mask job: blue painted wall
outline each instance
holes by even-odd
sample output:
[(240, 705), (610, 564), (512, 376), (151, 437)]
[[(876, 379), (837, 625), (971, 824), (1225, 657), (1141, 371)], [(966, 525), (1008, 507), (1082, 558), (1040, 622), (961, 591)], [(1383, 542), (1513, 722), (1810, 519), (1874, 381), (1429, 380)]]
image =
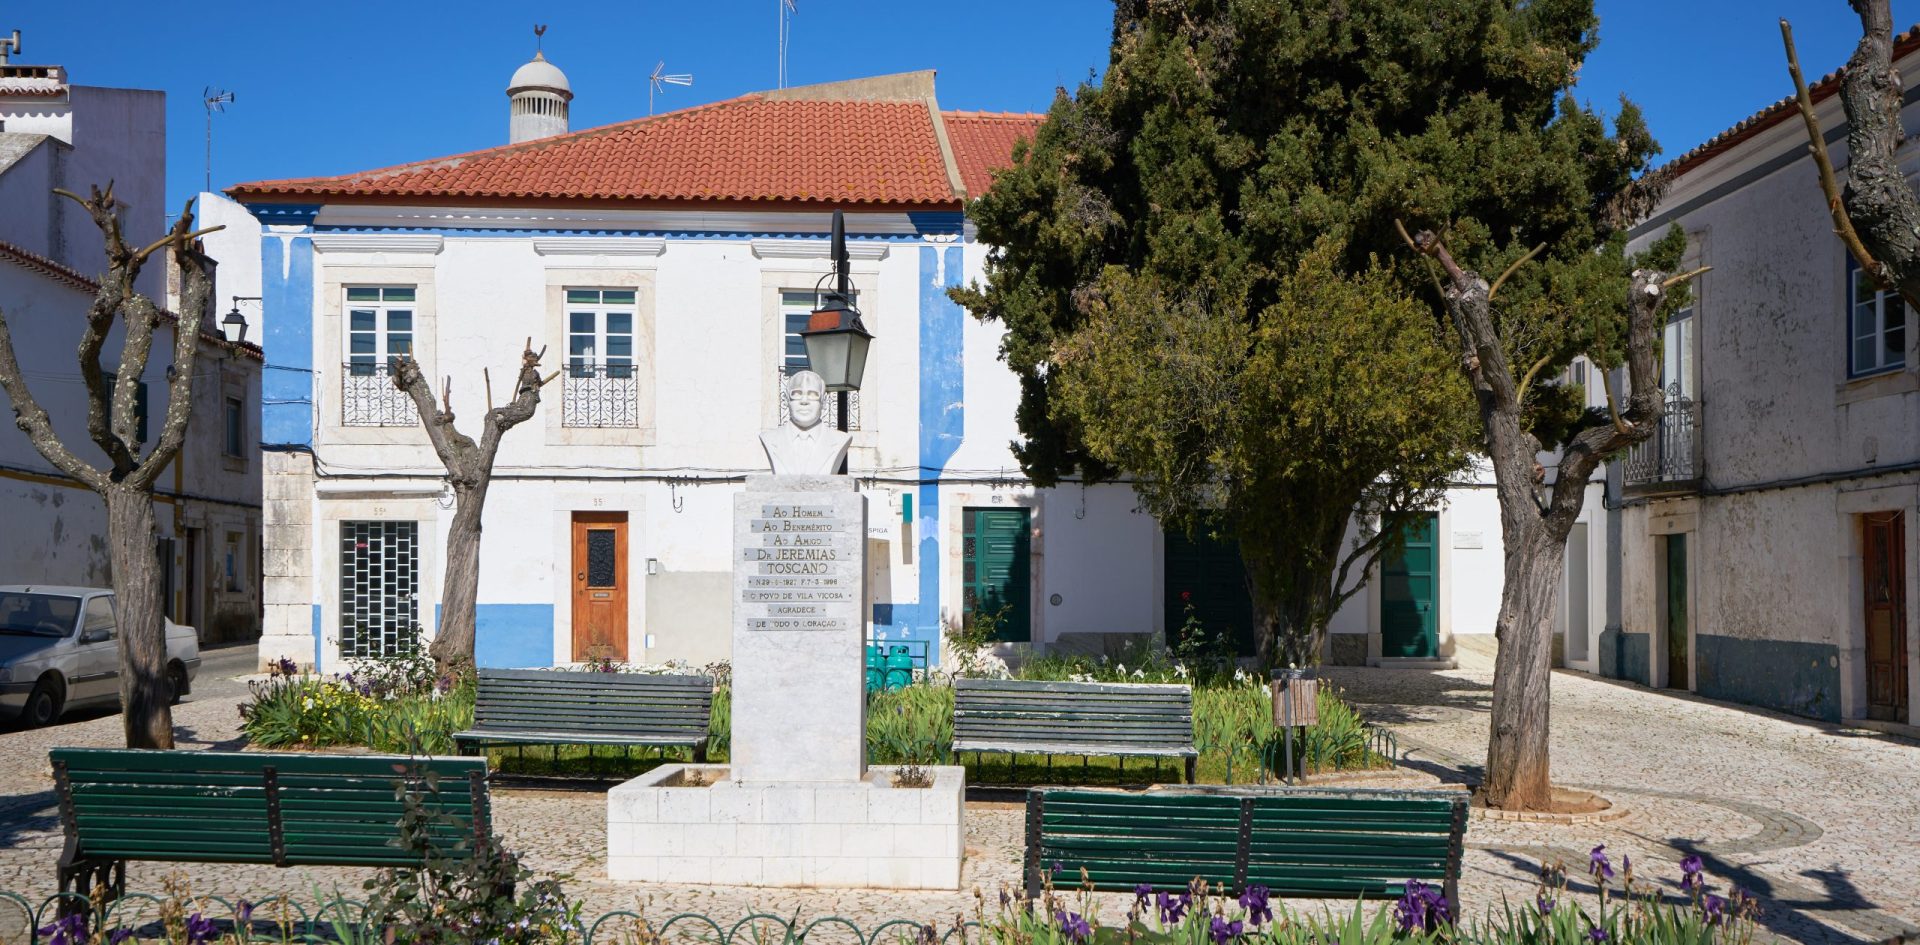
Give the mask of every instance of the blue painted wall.
[(321, 604), (312, 604), (312, 628), (314, 651), (313, 667), (317, 670), (321, 666), (322, 646), (323, 608)]
[(553, 665), (553, 653), (555, 613), (553, 604), (495, 604), (481, 603), (476, 606), (476, 665), (487, 668), (533, 668)]
[[(920, 248), (919, 339), (920, 370), (919, 479), (937, 480), (964, 437), (964, 311), (946, 295), (947, 288), (959, 285), (963, 271), (963, 250), (958, 246), (926, 246)], [(940, 502), (938, 485), (929, 481), (917, 488), (913, 529), (918, 542), (915, 552), (919, 585), (916, 603), (877, 605), (874, 610), (876, 637), (892, 640), (919, 640), (937, 644), (940, 633), (940, 593), (942, 561), (940, 550)], [(929, 646), (929, 661), (938, 662), (938, 646)]]
[(263, 348), (267, 357), (262, 379), (262, 440), (264, 447), (311, 447), (314, 416), (313, 311), (313, 251), (311, 238), (302, 235), (286, 241), (270, 234), (262, 239)]
[(1792, 641), (1744, 639), (1717, 635), (1695, 634), (1696, 690), (1701, 696), (1755, 705), (1833, 722), (1841, 721), (1838, 651), (1834, 645)]
[(1603, 631), (1599, 643), (1599, 669), (1602, 676), (1637, 682), (1643, 685), (1651, 685), (1649, 635), (1644, 633), (1628, 633), (1611, 627)]

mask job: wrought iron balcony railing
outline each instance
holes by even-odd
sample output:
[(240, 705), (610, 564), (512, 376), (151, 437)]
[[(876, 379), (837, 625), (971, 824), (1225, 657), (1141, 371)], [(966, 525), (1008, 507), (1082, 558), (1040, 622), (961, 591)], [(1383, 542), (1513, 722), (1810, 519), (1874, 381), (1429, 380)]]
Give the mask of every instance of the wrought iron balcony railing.
[(597, 428), (631, 428), (641, 426), (638, 369), (630, 364), (612, 364), (584, 361), (570, 361), (563, 373), (562, 404), (562, 425), (566, 427)]
[(343, 363), (341, 396), (343, 426), (413, 426), (419, 423), (416, 408), (408, 395), (396, 387), (388, 364), (362, 361)]
[(1697, 482), (1702, 476), (1699, 402), (1673, 392), (1668, 395), (1654, 435), (1629, 450), (1623, 469), (1624, 484), (1630, 487), (1646, 487), (1664, 484), (1687, 484)]
[[(776, 378), (778, 397), (778, 424), (785, 424), (788, 420), (788, 394), (790, 377), (784, 369), (776, 369)], [(849, 431), (861, 429), (861, 391), (848, 392), (848, 422), (846, 427)], [(831, 428), (838, 428), (838, 395), (830, 392), (823, 399), (823, 424)]]

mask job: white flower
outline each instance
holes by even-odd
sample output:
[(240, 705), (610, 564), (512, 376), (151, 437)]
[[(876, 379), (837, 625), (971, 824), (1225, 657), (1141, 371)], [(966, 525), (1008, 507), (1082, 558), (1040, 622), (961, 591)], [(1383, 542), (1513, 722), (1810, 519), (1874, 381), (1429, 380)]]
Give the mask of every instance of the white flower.
[(1128, 671), (1124, 663), (1118, 663), (1117, 666), (1117, 671), (1123, 675)]
[(1182, 678), (1187, 677), (1188, 673), (1187, 668), (1182, 664), (1175, 664), (1175, 671), (1176, 675)]
[(1236, 668), (1234, 679), (1237, 682), (1245, 681), (1248, 677), (1243, 669)]
[(1137, 668), (1132, 673), (1133, 678), (1145, 678), (1144, 670)]

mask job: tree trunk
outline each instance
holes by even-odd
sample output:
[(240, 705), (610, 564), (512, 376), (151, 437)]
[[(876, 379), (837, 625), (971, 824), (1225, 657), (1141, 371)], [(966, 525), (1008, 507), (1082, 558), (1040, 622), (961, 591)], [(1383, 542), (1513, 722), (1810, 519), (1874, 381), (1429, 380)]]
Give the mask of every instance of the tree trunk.
[(1522, 527), (1519, 534), (1505, 534), (1503, 598), (1495, 629), (1498, 645), (1486, 774), (1483, 788), (1489, 805), (1512, 810), (1541, 810), (1550, 804), (1549, 726), (1552, 634), (1558, 606), (1565, 547), (1564, 536), (1555, 538), (1545, 522), (1533, 521)]
[(442, 601), (442, 618), (429, 652), (441, 673), (453, 673), (470, 669), (475, 657), (476, 633), (476, 611), (483, 509), (491, 475), (470, 486), (455, 485), (456, 509), (449, 531)]
[(115, 618), (121, 656), (121, 697), (126, 744), (131, 748), (173, 749), (174, 745), (171, 713), (172, 687), (167, 677), (167, 656), (159, 568), (154, 549), (155, 522), (151, 494), (114, 484), (104, 494), (108, 512), (108, 540), (115, 593)]

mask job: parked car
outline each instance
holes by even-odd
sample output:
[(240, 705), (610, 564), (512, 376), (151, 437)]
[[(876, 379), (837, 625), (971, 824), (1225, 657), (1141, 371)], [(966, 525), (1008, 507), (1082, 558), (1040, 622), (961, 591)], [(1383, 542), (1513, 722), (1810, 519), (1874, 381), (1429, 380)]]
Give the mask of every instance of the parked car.
[[(0, 586), (0, 718), (15, 717), (30, 727), (52, 724), (68, 708), (117, 704), (120, 697), (120, 660), (114, 611), (114, 595), (111, 589), (38, 585)], [(201, 662), (196, 630), (165, 619), (168, 682), (175, 702), (188, 693)]]

